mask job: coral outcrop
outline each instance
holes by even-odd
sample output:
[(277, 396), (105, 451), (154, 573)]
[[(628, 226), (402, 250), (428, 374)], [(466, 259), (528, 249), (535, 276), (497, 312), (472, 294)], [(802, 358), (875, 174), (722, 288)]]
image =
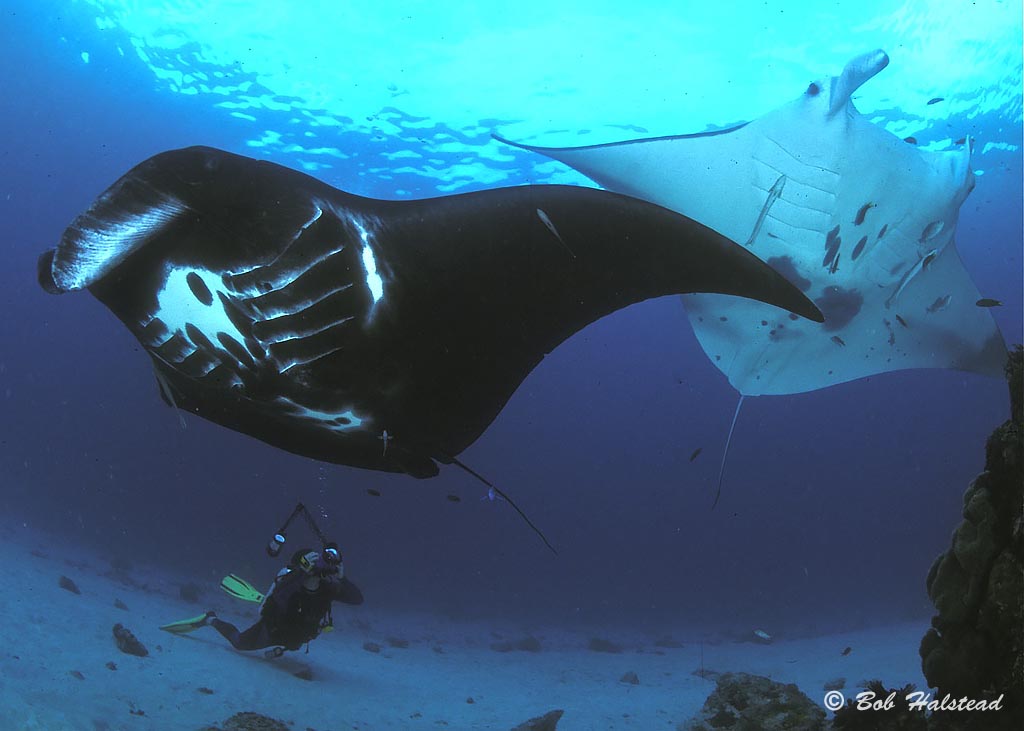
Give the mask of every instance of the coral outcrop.
[(725, 673), (718, 678), (716, 688), (705, 702), (700, 716), (677, 726), (678, 731), (747, 731), (752, 728), (761, 731), (822, 731), (825, 727), (826, 714), (823, 709), (799, 690), (796, 685), (779, 683), (768, 678), (744, 673)]
[(936, 712), (930, 720), (929, 729), (979, 729), (1024, 728), (1024, 537), (1024, 354), (1018, 345), (1010, 356), (1007, 368), (1011, 400), (1011, 418), (993, 432), (987, 443), (985, 470), (973, 481), (964, 496), (963, 523), (954, 531), (951, 548), (937, 559), (927, 576), (927, 591), (938, 612), (920, 645), (923, 672), (930, 686), (937, 689), (936, 697), (994, 699), (1003, 694), (1002, 711), (971, 714), (960, 712)]

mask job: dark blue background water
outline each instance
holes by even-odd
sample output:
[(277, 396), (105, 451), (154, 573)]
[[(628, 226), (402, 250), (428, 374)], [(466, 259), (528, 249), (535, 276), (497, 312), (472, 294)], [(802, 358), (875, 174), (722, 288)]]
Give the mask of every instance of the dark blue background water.
[[(983, 466), (984, 438), (1008, 414), (1005, 383), (948, 371), (904, 371), (793, 397), (748, 399), (737, 427), (721, 505), (710, 512), (717, 468), (737, 396), (699, 349), (677, 297), (643, 303), (606, 318), (559, 347), (527, 380), (487, 433), (461, 457), (516, 498), (560, 550), (552, 556), (505, 505), (479, 501), (485, 488), (454, 468), (429, 481), (314, 463), (192, 417), (186, 431), (160, 399), (148, 358), (115, 318), (86, 293), (49, 297), (35, 283), (35, 257), (58, 241), (65, 226), (111, 182), (140, 160), (165, 149), (205, 143), (245, 154), (244, 131), (201, 98), (161, 92), (144, 65), (95, 42), (88, 66), (78, 59), (77, 35), (90, 32), (80, 17), (31, 17), (4, 10), (1, 48), (0, 237), (4, 247), (0, 331), (0, 478), (3, 514), (33, 530), (56, 533), (111, 556), (183, 568), (211, 587), (229, 570), (263, 583), (278, 566), (262, 556), (262, 545), (300, 499), (324, 515), (320, 524), (343, 544), (349, 573), (373, 604), (465, 616), (615, 625), (755, 627), (794, 634), (929, 615), (923, 577), (958, 521), (962, 492)], [(1021, 167), (1018, 153), (1002, 153), (962, 208), (958, 245), (982, 292), (1006, 303), (995, 314), (1009, 342), (1021, 341)], [(418, 196), (437, 195), (417, 177), (366, 175), (386, 145), (353, 135), (332, 142), (358, 155), (321, 175), (329, 184), (361, 194), (392, 198), (400, 187)], [(955, 123), (984, 142), (986, 119)], [(508, 164), (508, 171), (529, 170), (525, 156)]]

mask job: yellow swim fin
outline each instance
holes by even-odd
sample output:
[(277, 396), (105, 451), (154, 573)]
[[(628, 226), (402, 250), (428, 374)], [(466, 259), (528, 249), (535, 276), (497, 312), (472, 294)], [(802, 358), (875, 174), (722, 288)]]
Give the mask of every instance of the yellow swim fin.
[(212, 612), (207, 612), (202, 615), (170, 623), (159, 627), (159, 629), (176, 634), (187, 634), (199, 628), (207, 625), (209, 617), (214, 616)]
[(263, 601), (264, 595), (248, 582), (234, 574), (230, 574), (221, 581), (221, 589), (234, 598), (249, 602), (258, 603)]

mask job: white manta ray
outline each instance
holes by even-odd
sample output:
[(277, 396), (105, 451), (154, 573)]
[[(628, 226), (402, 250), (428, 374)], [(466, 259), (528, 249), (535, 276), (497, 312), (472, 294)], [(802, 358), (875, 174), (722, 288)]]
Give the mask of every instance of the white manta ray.
[(706, 354), (743, 396), (801, 393), (888, 371), (915, 368), (950, 368), (1000, 377), (1006, 358), (1006, 346), (990, 312), (976, 305), (980, 297), (953, 244), (960, 207), (975, 184), (970, 165), (971, 141), (965, 138), (950, 152), (927, 152), (871, 123), (854, 106), (850, 95), (888, 64), (888, 55), (879, 50), (852, 59), (839, 75), (812, 82), (800, 97), (746, 124), (722, 131), (571, 148), (520, 146), (562, 161), (609, 189), (643, 198), (690, 216), (744, 245), (799, 286), (827, 316), (824, 324), (794, 319), (761, 303), (713, 294), (684, 295), (688, 315)]

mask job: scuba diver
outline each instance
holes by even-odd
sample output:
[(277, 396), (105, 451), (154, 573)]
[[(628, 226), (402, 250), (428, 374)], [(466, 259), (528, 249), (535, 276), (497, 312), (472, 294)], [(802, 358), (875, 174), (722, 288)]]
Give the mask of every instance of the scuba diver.
[(342, 557), (336, 543), (326, 541), (303, 504), (299, 503), (289, 518), (267, 546), (267, 554), (276, 558), (285, 542), (285, 532), (290, 522), (301, 513), (321, 540), (322, 551), (304, 548), (294, 553), (287, 567), (280, 571), (265, 596), (246, 581), (233, 574), (225, 577), (221, 584), (222, 589), (235, 598), (260, 603), (260, 616), (257, 622), (244, 631), (221, 619), (211, 610), (199, 616), (161, 626), (160, 629), (176, 634), (185, 634), (210, 625), (230, 642), (235, 649), (247, 651), (272, 647), (265, 653), (267, 657), (278, 657), (286, 651), (296, 651), (322, 633), (333, 629), (332, 604), (336, 601), (351, 605), (362, 605), (363, 597), (359, 588), (345, 576)]

